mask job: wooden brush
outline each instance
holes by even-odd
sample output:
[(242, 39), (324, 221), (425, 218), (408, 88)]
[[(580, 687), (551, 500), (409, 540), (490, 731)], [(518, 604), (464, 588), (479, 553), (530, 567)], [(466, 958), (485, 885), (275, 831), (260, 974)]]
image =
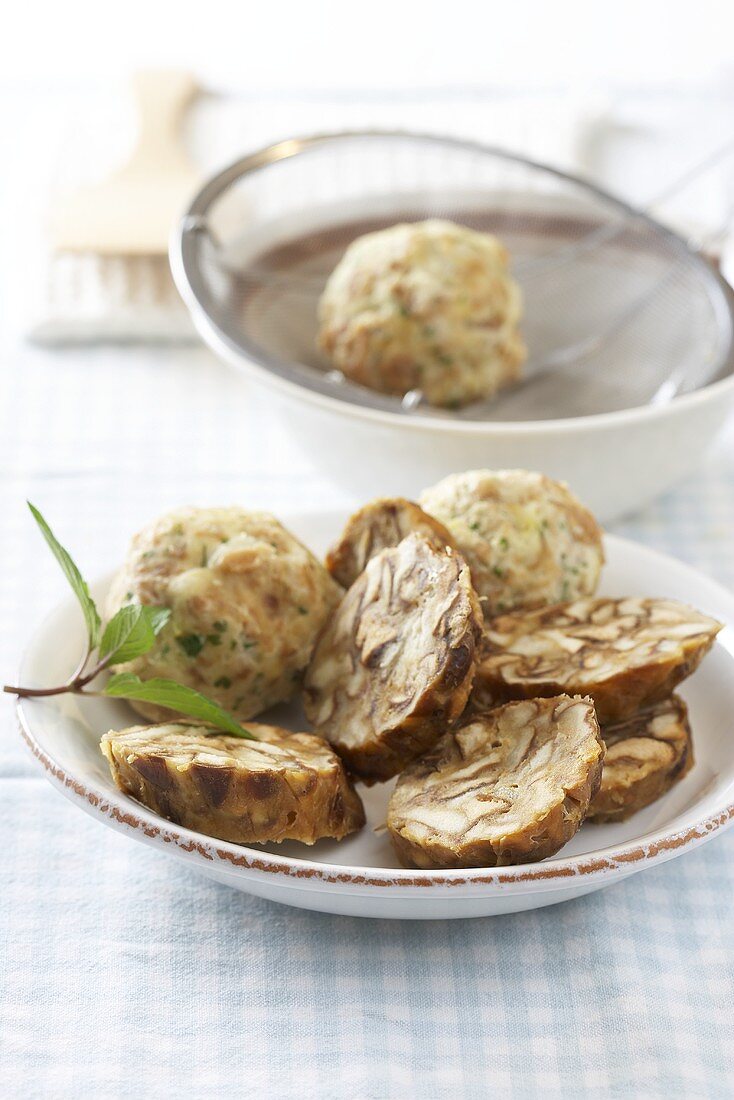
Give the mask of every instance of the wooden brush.
[(103, 342), (193, 340), (193, 326), (172, 282), (167, 257), (169, 235), (174, 220), (197, 185), (198, 176), (184, 149), (181, 138), (181, 116), (198, 89), (188, 73), (161, 70), (142, 72), (133, 78), (139, 122), (135, 147), (128, 161), (107, 180), (58, 197), (51, 213), (51, 257), (44, 315), (33, 328), (30, 338), (45, 344)]

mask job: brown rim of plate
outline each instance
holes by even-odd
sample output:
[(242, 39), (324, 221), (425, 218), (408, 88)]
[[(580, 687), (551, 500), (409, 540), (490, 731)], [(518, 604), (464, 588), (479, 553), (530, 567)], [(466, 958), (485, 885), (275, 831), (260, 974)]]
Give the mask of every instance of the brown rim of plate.
[(615, 870), (644, 861), (656, 862), (662, 855), (685, 848), (730, 825), (734, 820), (734, 803), (685, 829), (645, 844), (633, 843), (602, 856), (570, 857), (566, 866), (560, 861), (498, 869), (475, 868), (458, 875), (455, 870), (424, 872), (418, 875), (411, 871), (386, 867), (381, 878), (341, 865), (323, 865), (268, 853), (248, 855), (253, 849), (210, 838), (185, 830), (150, 812), (161, 824), (145, 820), (132, 809), (123, 808), (91, 791), (48, 756), (35, 739), (22, 712), (22, 699), (16, 700), (16, 714), (21, 735), (52, 781), (99, 813), (122, 826), (139, 831), (149, 840), (172, 844), (185, 854), (195, 854), (211, 862), (215, 860), (251, 870), (294, 878), (363, 886), (437, 887), (475, 885), (505, 886), (514, 883), (565, 881), (576, 878)]

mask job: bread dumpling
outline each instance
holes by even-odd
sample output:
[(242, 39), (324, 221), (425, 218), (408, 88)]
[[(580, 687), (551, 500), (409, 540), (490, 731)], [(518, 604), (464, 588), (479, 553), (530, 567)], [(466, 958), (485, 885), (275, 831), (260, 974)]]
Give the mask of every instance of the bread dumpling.
[(419, 389), (429, 404), (454, 409), (491, 396), (518, 379), (526, 353), (519, 329), (522, 308), (521, 291), (508, 272), (508, 253), (496, 237), (448, 221), (435, 219), (421, 222), (401, 224), (358, 237), (349, 247), (328, 280), (319, 303), (319, 344), (334, 367), (353, 381), (377, 391), (400, 396)]
[[(300, 689), (301, 675), (308, 663), (317, 635), (342, 593), (319, 560), (271, 515), (235, 507), (177, 509), (146, 526), (133, 540), (125, 564), (112, 585), (106, 609), (109, 618), (125, 603), (135, 602), (169, 608), (172, 615), (148, 653), (120, 667), (145, 679), (163, 676), (203, 692), (241, 720), (247, 720), (275, 704), (289, 699)], [(131, 702), (143, 716), (158, 722), (172, 713), (150, 703)]]
[(522, 470), (475, 470), (449, 476), (419, 496), (420, 506), (446, 526), (470, 568), (475, 588), (483, 600), (486, 617), (517, 609), (543, 606), (594, 594), (604, 561), (602, 531), (595, 519), (565, 485), (538, 473)]

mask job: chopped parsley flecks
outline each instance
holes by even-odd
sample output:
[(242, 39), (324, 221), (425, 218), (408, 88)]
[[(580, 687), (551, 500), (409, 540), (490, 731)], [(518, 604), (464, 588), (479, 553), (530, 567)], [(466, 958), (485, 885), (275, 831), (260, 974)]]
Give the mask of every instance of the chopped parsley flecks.
[(468, 525), (470, 530), (475, 532), (479, 532), (480, 526), (478, 521), (473, 521)]
[(220, 646), (222, 641), (221, 635), (216, 633), (206, 635), (206, 642), (214, 646)]
[(176, 523), (170, 530), (169, 534), (180, 536), (184, 534), (183, 523)]
[(509, 549), (509, 540), (505, 537), (501, 537), (498, 544), (501, 551), (506, 551)]
[(214, 682), (214, 686), (226, 689), (231, 686), (231, 681), (229, 677), (225, 676), (222, 676)]
[(504, 571), (499, 565), (495, 565), (492, 570), (495, 576), (501, 579), (504, 577)]
[(213, 628), (215, 632), (222, 633), (227, 630), (227, 625), (226, 621), (218, 620), (213, 623)]
[(245, 639), (242, 643), (242, 649), (247, 650), (254, 648), (258, 643), (255, 641)]
[(308, 608), (305, 607), (301, 605), (297, 605), (297, 610), (300, 615), (304, 615), (304, 616), (309, 614)]
[(398, 303), (396, 307), (399, 314), (404, 317), (408, 319), (411, 315), (411, 310), (403, 303)]
[(189, 657), (196, 657), (201, 651), (205, 643), (203, 638), (199, 634), (192, 633), (190, 634), (180, 635), (176, 636), (176, 642)]

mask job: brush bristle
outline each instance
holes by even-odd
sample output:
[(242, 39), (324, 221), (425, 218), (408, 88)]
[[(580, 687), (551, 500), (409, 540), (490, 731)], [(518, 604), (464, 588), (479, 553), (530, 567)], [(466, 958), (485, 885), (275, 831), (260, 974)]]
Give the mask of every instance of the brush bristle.
[(45, 301), (29, 335), (35, 342), (48, 345), (100, 342), (187, 342), (196, 340), (195, 330), (173, 282), (167, 258), (163, 256), (101, 256), (90, 253), (71, 253), (60, 252), (52, 255), (49, 261)]

